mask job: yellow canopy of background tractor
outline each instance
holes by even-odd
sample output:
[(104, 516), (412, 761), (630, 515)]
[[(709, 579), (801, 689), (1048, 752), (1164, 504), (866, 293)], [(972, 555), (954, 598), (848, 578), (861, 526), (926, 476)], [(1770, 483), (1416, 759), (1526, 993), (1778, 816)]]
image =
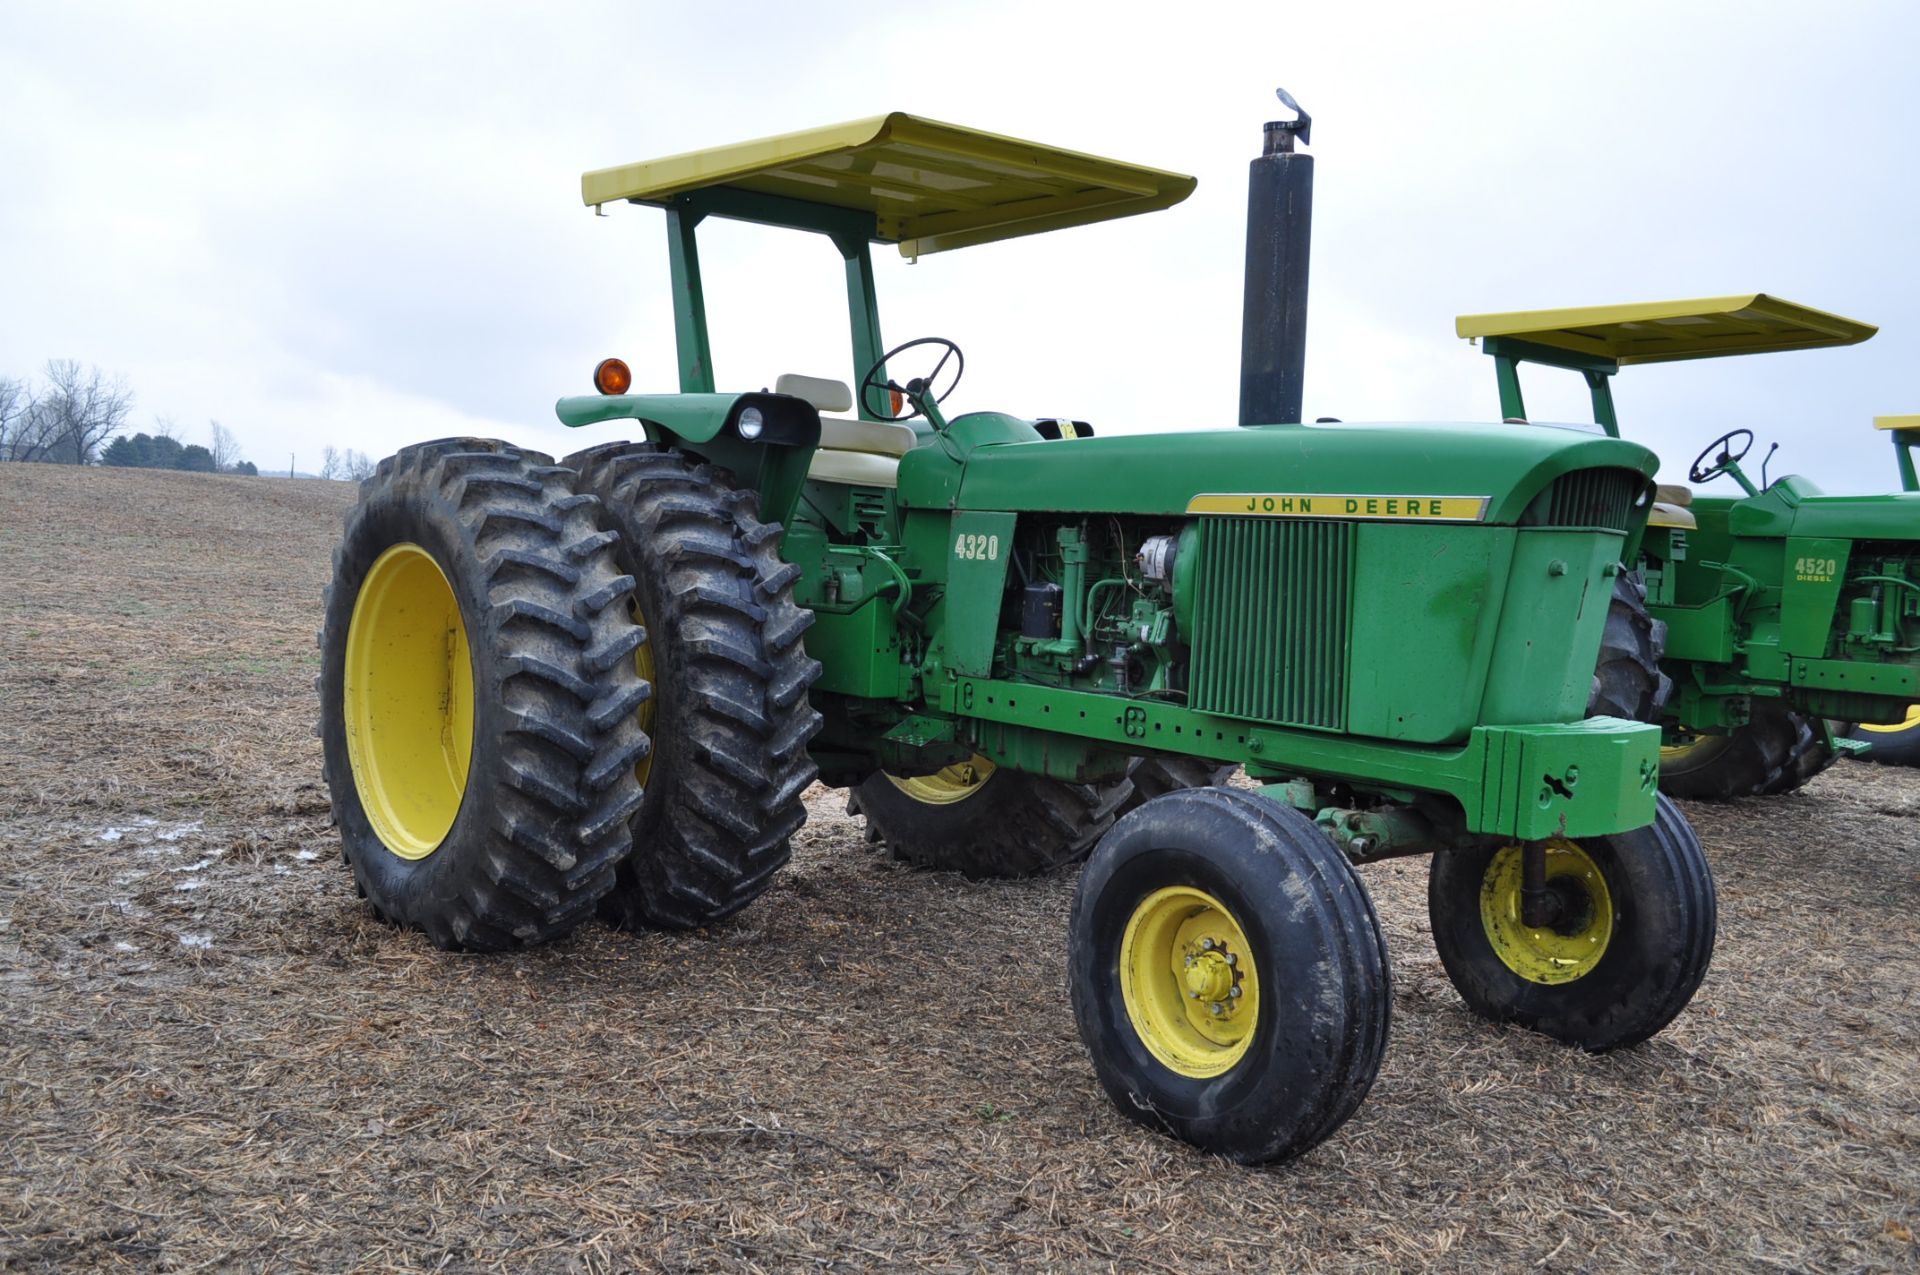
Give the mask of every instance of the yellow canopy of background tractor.
[(1457, 336), (1472, 339), (1498, 336), (1628, 365), (1708, 357), (1851, 345), (1874, 336), (1877, 327), (1762, 294), (1579, 308), (1461, 316), (1456, 319)]
[(877, 241), (898, 243), (902, 255), (910, 257), (1163, 209), (1186, 199), (1197, 183), (1190, 177), (897, 113), (585, 173), (582, 179), (583, 202), (592, 205), (621, 201), (663, 205), (694, 190), (724, 188), (871, 213), (875, 216)]

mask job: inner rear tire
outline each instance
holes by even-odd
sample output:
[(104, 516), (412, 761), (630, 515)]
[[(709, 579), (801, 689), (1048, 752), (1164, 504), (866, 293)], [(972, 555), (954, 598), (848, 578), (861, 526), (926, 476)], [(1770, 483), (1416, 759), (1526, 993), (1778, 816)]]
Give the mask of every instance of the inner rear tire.
[(1358, 875), (1328, 837), (1303, 815), (1265, 797), (1232, 788), (1177, 791), (1151, 801), (1122, 820), (1101, 840), (1080, 880), (1070, 923), (1069, 980), (1076, 1022), (1101, 1085), (1126, 1117), (1243, 1164), (1270, 1162), (1300, 1156), (1332, 1134), (1363, 1102), (1383, 1059), (1392, 1005), (1388, 956), (1372, 903)]
[[(500, 442), (456, 438), (410, 447), (381, 463), (347, 518), (325, 599), (320, 689), (323, 765), (344, 854), (361, 893), (384, 920), (421, 929), (439, 948), (501, 951), (557, 938), (590, 917), (632, 844), (626, 821), (641, 799), (632, 769), (649, 745), (630, 710), (647, 692), (632, 666), (627, 602), (633, 581), (620, 571), (596, 519), (597, 501), (574, 492), (571, 471)], [(398, 575), (376, 566), (398, 552), (415, 567)], [(422, 788), (437, 790), (426, 817), (417, 813)], [(357, 623), (361, 628), (350, 678), (349, 646)]]
[(565, 462), (579, 471), (579, 487), (602, 501), (606, 525), (618, 534), (611, 551), (622, 570), (632, 575), (645, 641), (637, 655), (653, 670), (656, 700), (647, 710), (656, 747), (645, 768), (645, 794), (631, 822), (635, 849), (602, 907), (603, 916), (621, 928), (695, 928), (725, 920), (763, 893), (789, 858), (790, 839), (807, 818), (801, 796), (818, 774), (806, 747), (822, 723), (806, 696), (822, 667), (807, 655), (801, 640), (814, 615), (793, 602), (792, 585), (800, 570), (779, 558), (780, 525), (757, 521), (755, 495), (734, 488), (727, 473), (679, 452), (646, 443), (619, 442), (576, 453)]
[(1717, 903), (1711, 871), (1693, 830), (1668, 798), (1659, 797), (1655, 824), (1631, 832), (1556, 844), (1569, 858), (1597, 873), (1602, 886), (1581, 892), (1588, 909), (1565, 933), (1529, 930), (1518, 922), (1511, 874), (1499, 860), (1516, 848), (1491, 846), (1436, 853), (1430, 866), (1429, 911), (1436, 947), (1451, 981), (1474, 1013), (1498, 1022), (1515, 1022), (1566, 1043), (1597, 1052), (1640, 1043), (1668, 1025), (1687, 1005), (1706, 974), (1717, 932)]
[(1132, 783), (1124, 779), (1102, 785), (1076, 784), (998, 767), (963, 795), (940, 801), (919, 799), (882, 771), (869, 776), (850, 794), (848, 812), (865, 817), (867, 842), (883, 846), (896, 858), (924, 869), (959, 872), (971, 879), (1015, 878), (1042, 874), (1082, 860), (1115, 820), (1119, 809), (1132, 793)]
[(1121, 804), (1117, 813), (1122, 817), (1153, 799), (1171, 792), (1187, 789), (1228, 786), (1240, 767), (1230, 764), (1219, 764), (1198, 758), (1168, 755), (1152, 755), (1139, 758), (1129, 767), (1128, 776), (1134, 790)]

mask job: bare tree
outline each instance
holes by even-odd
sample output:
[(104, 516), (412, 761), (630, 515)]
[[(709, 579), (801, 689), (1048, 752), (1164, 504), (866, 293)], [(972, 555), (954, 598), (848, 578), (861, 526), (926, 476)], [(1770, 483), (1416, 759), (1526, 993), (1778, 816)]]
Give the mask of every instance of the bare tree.
[(334, 447), (330, 445), (323, 448), (320, 467), (318, 473), (318, 478), (330, 480), (342, 477), (343, 459)]
[(47, 391), (36, 399), (33, 414), (41, 418), (38, 427), (46, 454), (36, 458), (67, 464), (92, 464), (103, 443), (122, 427), (132, 407), (132, 394), (121, 380), (107, 376), (98, 367), (83, 368), (77, 360), (50, 359), (46, 366)]
[(10, 378), (0, 378), (0, 462), (21, 459), (14, 454), (20, 435), (32, 413), (33, 399), (28, 387), (24, 382)]
[(216, 472), (230, 472), (241, 459), (240, 447), (231, 433), (217, 421), (210, 421), (211, 442), (209, 450), (214, 458)]
[(343, 462), (344, 477), (354, 481), (362, 481), (372, 476), (375, 469), (375, 462), (363, 453), (352, 450), (346, 452)]

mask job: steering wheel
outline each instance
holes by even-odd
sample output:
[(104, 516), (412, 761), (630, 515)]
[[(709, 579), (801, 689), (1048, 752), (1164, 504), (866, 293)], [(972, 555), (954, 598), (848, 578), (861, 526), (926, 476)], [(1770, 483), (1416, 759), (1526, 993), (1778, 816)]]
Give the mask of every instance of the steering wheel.
[[(957, 360), (955, 375), (945, 391), (931, 400), (936, 405), (942, 402), (952, 393), (964, 371), (964, 356), (957, 344), (944, 338), (930, 337), (912, 340), (887, 351), (863, 376), (860, 388), (862, 406), (869, 408), (877, 418), (892, 421), (909, 420), (922, 415), (925, 409), (923, 398), (932, 391), (937, 377), (950, 359)], [(882, 371), (895, 357), (912, 348), (925, 345), (944, 346), (944, 352), (928, 376), (911, 378), (903, 385), (881, 378)], [(872, 407), (871, 391), (895, 392), (911, 410), (886, 412)], [(891, 400), (882, 400), (891, 408)]]
[[(1694, 460), (1689, 472), (1689, 480), (1695, 484), (1704, 483), (1726, 472), (1729, 465), (1737, 463), (1747, 455), (1754, 443), (1754, 434), (1748, 429), (1736, 429), (1720, 437), (1706, 447)], [(1740, 436), (1744, 436), (1744, 443), (1740, 445), (1737, 454), (1732, 451), (1731, 443)], [(1719, 454), (1710, 466), (1704, 464), (1717, 450)]]

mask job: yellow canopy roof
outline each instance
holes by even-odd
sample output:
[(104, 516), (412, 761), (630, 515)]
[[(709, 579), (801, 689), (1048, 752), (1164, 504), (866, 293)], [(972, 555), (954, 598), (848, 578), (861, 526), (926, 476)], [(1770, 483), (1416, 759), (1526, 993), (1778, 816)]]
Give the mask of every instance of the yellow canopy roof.
[(1874, 417), (1875, 428), (1879, 430), (1896, 431), (1920, 431), (1920, 415), (1887, 415)]
[(586, 173), (582, 178), (583, 202), (592, 205), (625, 200), (657, 204), (702, 188), (729, 188), (873, 213), (878, 240), (898, 243), (903, 255), (914, 256), (1162, 209), (1186, 199), (1197, 183), (1193, 177), (1096, 157), (897, 113)]
[(1511, 337), (1580, 354), (1616, 360), (1620, 365), (1846, 345), (1869, 339), (1877, 327), (1762, 294), (1583, 308), (1458, 316), (1455, 330), (1461, 338)]

